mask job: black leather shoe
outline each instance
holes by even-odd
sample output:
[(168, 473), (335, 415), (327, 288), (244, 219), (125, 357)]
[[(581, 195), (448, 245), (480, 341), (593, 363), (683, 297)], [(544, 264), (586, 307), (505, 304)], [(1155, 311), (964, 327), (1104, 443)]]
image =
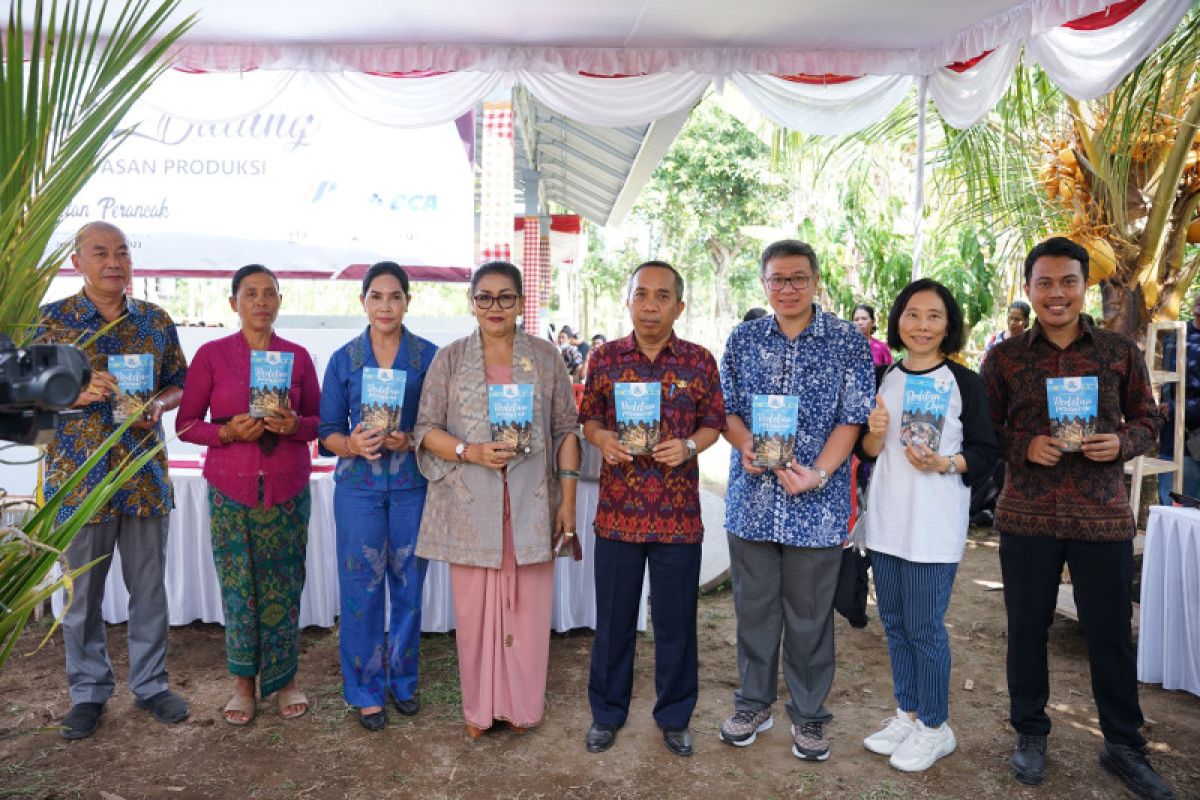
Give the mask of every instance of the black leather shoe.
[(615, 743), (618, 728), (609, 725), (593, 722), (586, 735), (585, 740), (587, 751), (591, 753), (599, 753), (607, 750)]
[(387, 723), (387, 718), (386, 713), (382, 708), (378, 711), (370, 714), (359, 713), (359, 722), (366, 730), (374, 732), (383, 729)]
[(678, 756), (691, 756), (693, 752), (693, 745), (690, 730), (686, 729), (674, 730), (663, 729), (662, 732), (664, 742), (669, 751)]
[(98, 727), (100, 717), (105, 708), (105, 704), (99, 703), (82, 702), (75, 704), (64, 718), (62, 722), (61, 736), (65, 739), (72, 740), (87, 738), (94, 734)]
[(393, 704), (399, 714), (406, 716), (415, 716), (419, 711), (421, 706), (419, 698), (415, 695), (411, 698), (403, 700), (399, 699), (392, 693), (391, 697)]
[(1030, 785), (1040, 785), (1045, 779), (1045, 756), (1047, 740), (1047, 735), (1031, 734), (1019, 734), (1016, 748), (1011, 758), (1010, 763), (1011, 770), (1018, 781)]
[(139, 698), (134, 700), (135, 708), (151, 711), (156, 720), (164, 724), (174, 724), (186, 720), (190, 713), (187, 703), (180, 697), (170, 690), (164, 690), (151, 697), (143, 699)]
[(1126, 745), (1106, 742), (1099, 755), (1100, 764), (1104, 769), (1120, 778), (1127, 788), (1140, 798), (1147, 800), (1172, 800), (1175, 796), (1171, 789), (1149, 764), (1144, 750)]

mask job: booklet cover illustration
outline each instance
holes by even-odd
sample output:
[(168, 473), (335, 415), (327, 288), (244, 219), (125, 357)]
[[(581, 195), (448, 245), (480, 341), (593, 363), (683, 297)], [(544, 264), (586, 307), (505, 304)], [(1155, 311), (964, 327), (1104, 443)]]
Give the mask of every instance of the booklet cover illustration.
[(1083, 438), (1096, 433), (1098, 410), (1098, 379), (1094, 376), (1078, 377), (1052, 378), (1046, 379), (1047, 397), (1051, 431), (1051, 436), (1065, 443), (1068, 451), (1080, 451)]
[(407, 376), (406, 371), (384, 368), (364, 367), (361, 388), (361, 419), (364, 429), (376, 430), (385, 436), (399, 430)]
[(903, 398), (900, 436), (901, 442), (907, 446), (925, 446), (936, 453), (938, 449), (951, 396), (952, 378), (938, 378), (928, 375), (906, 375)]
[(795, 446), (799, 397), (786, 395), (756, 395), (752, 397), (751, 431), (755, 466), (771, 469), (788, 468), (792, 463)]
[(140, 408), (151, 400), (154, 384), (154, 358), (152, 354), (122, 354), (108, 356), (108, 372), (112, 374), (117, 383), (119, 391), (112, 401), (112, 412), (114, 422), (120, 423), (140, 413)]
[(634, 455), (649, 455), (660, 440), (661, 406), (662, 387), (660, 383), (616, 382), (614, 386), (614, 394), (617, 430), (621, 443)]
[(294, 355), (288, 352), (253, 350), (251, 354), (250, 393), (250, 417), (261, 418), (277, 414), (290, 408), (289, 392)]
[(517, 452), (530, 453), (532, 440), (533, 384), (489, 384), (488, 389), (489, 420), (493, 441), (508, 444)]

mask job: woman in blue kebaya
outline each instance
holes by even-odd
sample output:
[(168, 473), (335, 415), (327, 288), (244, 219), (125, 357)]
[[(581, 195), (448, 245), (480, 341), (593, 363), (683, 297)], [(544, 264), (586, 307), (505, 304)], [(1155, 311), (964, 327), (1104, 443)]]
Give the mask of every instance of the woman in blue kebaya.
[[(410, 301), (409, 278), (402, 268), (391, 261), (372, 265), (363, 280), (361, 300), (368, 319), (368, 328), (334, 353), (327, 368), (322, 390), (319, 435), (324, 447), (338, 456), (334, 502), (340, 594), (340, 652), (346, 703), (359, 708), (359, 722), (370, 731), (380, 730), (387, 722), (384, 706), (389, 692), (399, 714), (416, 715), (422, 588), (427, 565), (414, 551), (426, 495), (426, 480), (417, 469), (410, 438), (425, 376), (437, 347), (404, 327), (403, 320)], [(366, 368), (389, 368), (406, 377), (398, 431), (383, 435), (377, 425), (363, 423), (363, 377)], [(390, 613), (385, 636), (385, 581)]]

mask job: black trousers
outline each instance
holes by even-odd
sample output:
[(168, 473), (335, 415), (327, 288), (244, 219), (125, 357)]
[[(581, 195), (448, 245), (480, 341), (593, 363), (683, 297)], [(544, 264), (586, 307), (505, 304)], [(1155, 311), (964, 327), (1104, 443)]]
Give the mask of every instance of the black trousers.
[(1063, 563), (1069, 566), (1077, 610), (1087, 643), (1093, 696), (1105, 740), (1140, 748), (1146, 743), (1139, 730), (1144, 721), (1139, 707), (1135, 650), (1131, 638), (1132, 542), (1092, 542), (1001, 534), (1000, 553), (1008, 627), (1007, 675), (1010, 698), (1010, 721), (1017, 733), (1048, 734), (1052, 725), (1045, 709), (1050, 694), (1047, 654), (1048, 629), (1053, 621)]
[(597, 614), (590, 669), (588, 693), (594, 722), (621, 728), (626, 720), (632, 693), (637, 618), (645, 570), (649, 565), (651, 617), (654, 633), (656, 703), (652, 714), (660, 729), (676, 730), (688, 727), (698, 696), (697, 622), (698, 586), (702, 552), (701, 544), (628, 543), (596, 537), (594, 553), (595, 591)]

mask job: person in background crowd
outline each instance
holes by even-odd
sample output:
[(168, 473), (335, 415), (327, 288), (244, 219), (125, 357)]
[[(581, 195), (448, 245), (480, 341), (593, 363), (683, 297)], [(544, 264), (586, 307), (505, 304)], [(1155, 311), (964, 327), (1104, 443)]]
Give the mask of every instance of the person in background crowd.
[[(1034, 785), (1043, 783), (1050, 719), (1045, 710), (1050, 694), (1046, 639), (1053, 619), (1064, 562), (1069, 567), (1073, 593), (1088, 650), (1092, 689), (1104, 742), (1099, 757), (1101, 766), (1119, 777), (1139, 798), (1172, 798), (1172, 791), (1147, 761), (1131, 631), (1134, 521), (1124, 480), (1123, 462), (1152, 448), (1162, 421), (1153, 398), (1145, 361), (1135, 342), (1121, 334), (1096, 327), (1082, 313), (1089, 268), (1088, 250), (1063, 237), (1052, 237), (1032, 248), (1024, 264), (1025, 291), (1038, 318), (1027, 334), (1006, 339), (993, 349), (981, 370), (994, 426), (1008, 465), (1008, 476), (996, 506), (995, 527), (1000, 533), (1000, 558), (1008, 623), (1007, 672), (1011, 722), (1018, 739), (1009, 765), (1018, 781)], [(1046, 379), (1092, 376), (1098, 379), (1096, 430), (1073, 443), (1051, 436)]]
[[(737, 628), (738, 687), (734, 693), (734, 714), (721, 725), (720, 738), (739, 748), (754, 743), (757, 733), (773, 727), (772, 706), (777, 697), (781, 639), (793, 755), (802, 760), (825, 761), (831, 753), (825, 726), (832, 716), (825, 704), (835, 674), (834, 599), (850, 509), (850, 455), (870, 411), (875, 386), (869, 345), (851, 326), (814, 303), (820, 284), (819, 260), (810, 244), (786, 239), (765, 247), (759, 263), (761, 285), (774, 314), (737, 326), (728, 338), (720, 375), (728, 406), (728, 440), (732, 447), (726, 517)], [(754, 464), (752, 407), (755, 393), (798, 397), (794, 456), (790, 467), (768, 471)]]
[(752, 307), (746, 311), (742, 319), (743, 322), (747, 322), (767, 316), (769, 312), (765, 308), (759, 307)]
[(570, 342), (579, 352), (583, 363), (585, 363), (590, 349), (590, 345), (584, 342), (581, 334), (577, 331), (572, 331), (570, 337)]
[[(1183, 471), (1183, 494), (1192, 497), (1200, 497), (1200, 462), (1196, 457), (1200, 452), (1188, 447), (1188, 441), (1200, 428), (1200, 291), (1192, 297), (1192, 319), (1186, 331), (1186, 371), (1185, 376), (1184, 451), (1182, 455)], [(1165, 421), (1160, 438), (1160, 459), (1174, 460), (1174, 430), (1176, 386), (1172, 383), (1166, 383), (1162, 389), (1162, 411)], [(1168, 371), (1176, 369), (1176, 343), (1174, 334), (1166, 335), (1163, 346), (1162, 369)], [(1173, 475), (1169, 473), (1160, 474), (1160, 502), (1165, 505), (1173, 504), (1168, 492), (1173, 490)]]
[(582, 368), (582, 380), (586, 382), (586, 377), (589, 370), (592, 356), (595, 352), (596, 348), (607, 342), (607, 337), (602, 334), (595, 334), (591, 339), (591, 346), (589, 349)]
[[(40, 343), (81, 343), (91, 365), (91, 380), (72, 405), (78, 414), (60, 415), (56, 435), (46, 447), (43, 482), (46, 499), (53, 498), (118, 426), (112, 414), (120, 399), (118, 383), (108, 369), (110, 355), (153, 354), (153, 400), (109, 452), (68, 495), (56, 514), (56, 523), (66, 523), (109, 471), (162, 443), (161, 414), (178, 406), (187, 366), (173, 321), (162, 308), (126, 295), (132, 272), (131, 252), (123, 231), (109, 223), (95, 222), (83, 226), (75, 236), (71, 262), (84, 281), (80, 293), (44, 306), (34, 340)], [(122, 572), (129, 595), (128, 643), (129, 685), (137, 708), (151, 711), (157, 721), (171, 725), (189, 717), (188, 704), (169, 689), (166, 662), (168, 638), (167, 601), (163, 583), (169, 513), (174, 505), (165, 448), (144, 465), (78, 531), (63, 555), (71, 569), (99, 560), (94, 566), (74, 579), (74, 597), (63, 619), (66, 666), (72, 707), (62, 722), (61, 735), (68, 740), (92, 736), (116, 684), (107, 648), (102, 606), (105, 583), (115, 547), (120, 546)]]
[[(311, 441), (317, 437), (320, 391), (312, 358), (302, 346), (279, 337), (272, 329), (283, 299), (273, 271), (255, 263), (239, 269), (232, 278), (230, 305), (241, 321), (241, 331), (201, 346), (188, 373), (175, 427), (180, 439), (208, 447), (202, 474), (208, 480), (213, 558), (221, 588), (228, 670), (234, 677), (234, 694), (222, 713), (227, 724), (247, 725), (256, 715), (255, 681), (262, 699), (276, 693), (276, 706), (283, 719), (299, 718), (308, 710), (308, 698), (294, 685), (299, 659), (299, 605), (304, 584), (310, 509)], [(252, 351), (292, 353), (293, 360), (286, 403), (278, 403), (262, 418), (250, 414)]]
[[(402, 324), (411, 300), (408, 275), (397, 263), (385, 261), (372, 265), (363, 279), (360, 299), (368, 321), (366, 329), (332, 355), (326, 370), (321, 400), (320, 437), (325, 448), (340, 457), (335, 473), (334, 512), (337, 530), (338, 576), (340, 596), (339, 642), (345, 702), (359, 709), (359, 722), (370, 731), (380, 730), (388, 723), (384, 707), (388, 694), (400, 715), (411, 716), (419, 712), (418, 684), (422, 591), (427, 562), (414, 554), (426, 493), (427, 479), (418, 471), (411, 439), (424, 380), (437, 347)], [(383, 368), (405, 375), (399, 428), (384, 434), (375, 420), (363, 420), (364, 370)]]
[[(889, 756), (892, 767), (907, 772), (922, 772), (956, 749), (957, 741), (947, 721), (951, 653), (945, 618), (957, 569), (966, 543), (972, 479), (989, 474), (998, 454), (982, 382), (976, 373), (949, 360), (946, 355), (962, 348), (962, 311), (952, 294), (940, 283), (923, 278), (906, 285), (892, 304), (888, 322), (888, 345), (906, 352), (898, 367), (885, 373), (860, 447), (866, 458), (877, 459), (865, 521), (865, 542), (874, 572), (879, 615), (887, 637), (897, 710), (883, 728), (863, 740), (867, 750)], [(911, 378), (929, 378), (946, 388), (944, 405), (936, 410), (943, 420), (935, 441), (913, 440), (902, 414)]]
[(570, 327), (564, 326), (558, 331), (558, 345), (561, 356), (570, 377), (576, 379), (583, 365), (583, 358), (579, 350), (571, 341), (577, 337)]
[[(419, 467), (429, 481), (428, 498), (420, 529), (416, 554), (424, 558), (449, 562), (455, 613), (459, 673), (467, 735), (476, 739), (501, 719), (518, 733), (540, 723), (544, 716), (554, 575), (552, 539), (575, 536), (576, 516), (575, 498), (581, 451), (570, 380), (553, 345), (526, 334), (517, 325), (523, 292), (520, 270), (508, 262), (494, 261), (480, 266), (473, 275), (469, 297), (479, 328), (438, 351), (427, 373), (413, 436)], [(494, 439), (489, 423), (489, 386), (533, 384), (532, 422), (528, 452)]]
[(871, 352), (873, 364), (877, 367), (887, 366), (893, 363), (893, 357), (887, 343), (876, 339), (873, 335), (876, 329), (876, 313), (874, 307), (866, 304), (858, 304), (853, 311), (852, 320), (855, 326), (868, 340)]
[(1031, 308), (1029, 304), (1018, 300), (1010, 304), (1007, 311), (1007, 328), (991, 335), (986, 342), (984, 352), (981, 358), (981, 365), (994, 346), (1003, 341), (1017, 336), (1026, 331), (1030, 324)]
[[(588, 688), (593, 721), (584, 739), (591, 754), (609, 750), (627, 719), (632, 690), (637, 616), (647, 562), (649, 566), (651, 616), (654, 628), (656, 704), (652, 713), (670, 753), (689, 757), (694, 750), (689, 725), (698, 695), (696, 616), (703, 530), (696, 455), (713, 444), (726, 423), (717, 365), (712, 355), (701, 346), (679, 339), (672, 327), (684, 309), (682, 276), (665, 261), (648, 261), (636, 268), (630, 277), (626, 300), (634, 332), (600, 347), (594, 356), (579, 414), (588, 441), (600, 450), (603, 459), (598, 506), (593, 526), (596, 534), (594, 560), (597, 617)], [(634, 455), (619, 435), (615, 390), (618, 383), (640, 384), (646, 391), (660, 393), (658, 440), (647, 453)]]

